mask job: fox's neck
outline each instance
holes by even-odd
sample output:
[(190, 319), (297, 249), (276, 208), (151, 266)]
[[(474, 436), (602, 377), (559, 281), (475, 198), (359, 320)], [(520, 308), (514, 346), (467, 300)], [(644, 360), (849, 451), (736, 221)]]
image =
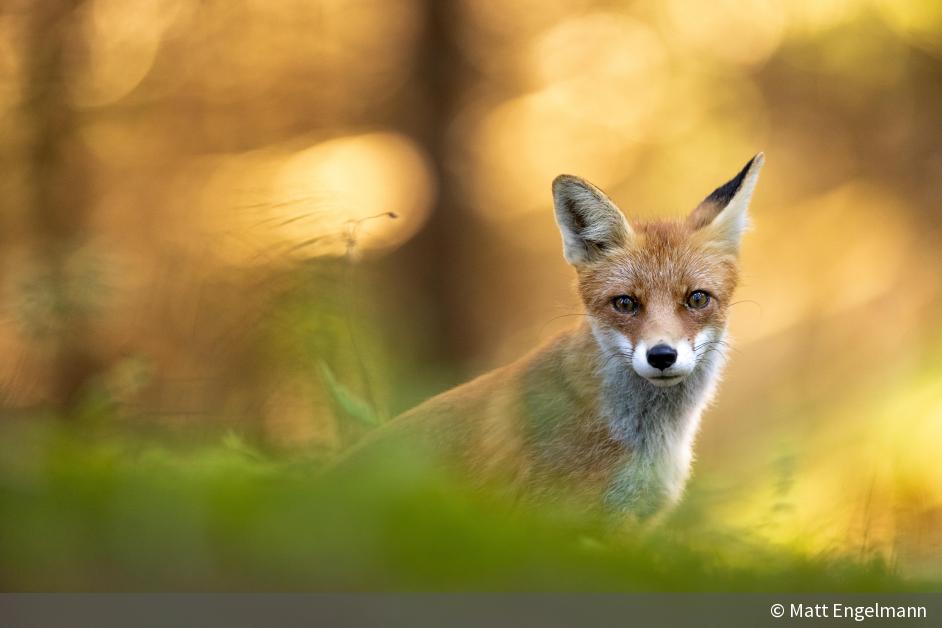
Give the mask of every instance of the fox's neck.
[(599, 351), (600, 409), (608, 421), (613, 436), (631, 445), (633, 449), (643, 451), (658, 446), (666, 433), (689, 429), (691, 420), (699, 418), (699, 412), (710, 399), (717, 383), (724, 357), (719, 349), (711, 351), (703, 357), (694, 370), (684, 381), (669, 387), (657, 387), (636, 373), (631, 366), (600, 346)]
[[(636, 373), (623, 353), (604, 342), (597, 332), (592, 334), (598, 351), (599, 407), (601, 419), (607, 423), (611, 436), (625, 445), (630, 454), (622, 473), (617, 475), (606, 499), (613, 507), (644, 512), (647, 502), (671, 501), (679, 497), (687, 478), (692, 457), (692, 447), (703, 409), (712, 399), (725, 359), (722, 349), (724, 343), (717, 343), (701, 357), (693, 371), (684, 381), (670, 387), (658, 388)], [(720, 332), (719, 341), (725, 336), (725, 329)], [(650, 508), (656, 508), (659, 504), (651, 503)]]

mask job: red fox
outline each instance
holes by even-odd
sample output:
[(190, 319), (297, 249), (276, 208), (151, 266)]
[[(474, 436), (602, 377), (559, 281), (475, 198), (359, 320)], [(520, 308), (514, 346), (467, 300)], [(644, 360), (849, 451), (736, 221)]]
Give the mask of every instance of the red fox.
[(760, 152), (734, 178), (711, 193), (685, 219), (629, 222), (600, 189), (577, 177), (561, 174), (552, 184), (556, 220), (562, 235), (564, 257), (575, 269), (586, 316), (581, 324), (553, 339), (520, 360), (432, 398), (392, 421), (392, 429), (429, 437), (448, 460), (459, 463), (474, 479), (505, 481), (522, 497), (544, 497), (559, 492), (584, 499), (604, 510), (647, 518), (679, 500), (690, 472), (693, 443), (703, 411), (713, 397), (725, 360), (727, 312), (736, 283), (739, 243), (748, 223), (747, 210), (764, 158)]

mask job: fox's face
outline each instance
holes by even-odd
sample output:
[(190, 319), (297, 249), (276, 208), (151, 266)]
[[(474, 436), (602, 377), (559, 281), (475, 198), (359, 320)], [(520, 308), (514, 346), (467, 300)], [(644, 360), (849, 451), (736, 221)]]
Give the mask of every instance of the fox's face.
[(736, 177), (713, 192), (684, 220), (629, 223), (608, 197), (585, 180), (566, 175), (556, 178), (553, 187), (556, 215), (563, 237), (565, 258), (577, 269), (579, 290), (596, 339), (608, 359), (619, 361), (655, 386), (672, 386), (684, 380), (710, 352), (719, 350), (724, 342), (727, 312), (737, 280), (737, 261), (740, 239), (747, 226), (747, 207), (764, 159), (761, 153), (752, 159)]

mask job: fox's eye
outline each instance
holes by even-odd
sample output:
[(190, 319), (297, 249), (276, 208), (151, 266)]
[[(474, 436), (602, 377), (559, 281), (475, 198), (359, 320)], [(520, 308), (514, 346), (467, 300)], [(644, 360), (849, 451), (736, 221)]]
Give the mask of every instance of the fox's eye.
[(612, 304), (615, 310), (624, 314), (634, 314), (639, 309), (639, 302), (634, 298), (627, 295), (620, 295), (612, 298)]
[(699, 290), (691, 292), (687, 299), (687, 306), (692, 309), (701, 309), (706, 307), (710, 303), (711, 297), (706, 291)]

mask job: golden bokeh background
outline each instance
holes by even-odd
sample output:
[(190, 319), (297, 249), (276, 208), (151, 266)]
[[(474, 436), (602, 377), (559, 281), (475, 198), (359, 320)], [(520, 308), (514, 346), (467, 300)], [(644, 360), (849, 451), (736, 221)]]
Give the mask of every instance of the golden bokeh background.
[(551, 212), (550, 182), (559, 172), (578, 174), (604, 188), (631, 217), (673, 216), (687, 211), (760, 149), (768, 155), (743, 253), (743, 284), (731, 315), (735, 350), (717, 403), (706, 417), (698, 448), (695, 489), (710, 497), (711, 513), (779, 541), (880, 553), (917, 571), (942, 571), (942, 86), (942, 4), (928, 0), (665, 1), (517, 0), (226, 0), (13, 0), (0, 7), (0, 406), (5, 417), (52, 413), (80, 421), (103, 415), (127, 424), (236, 425), (280, 447), (340, 447), (349, 436), (325, 387), (330, 381), (389, 416), (433, 393), (512, 359), (572, 321), (579, 308)]

